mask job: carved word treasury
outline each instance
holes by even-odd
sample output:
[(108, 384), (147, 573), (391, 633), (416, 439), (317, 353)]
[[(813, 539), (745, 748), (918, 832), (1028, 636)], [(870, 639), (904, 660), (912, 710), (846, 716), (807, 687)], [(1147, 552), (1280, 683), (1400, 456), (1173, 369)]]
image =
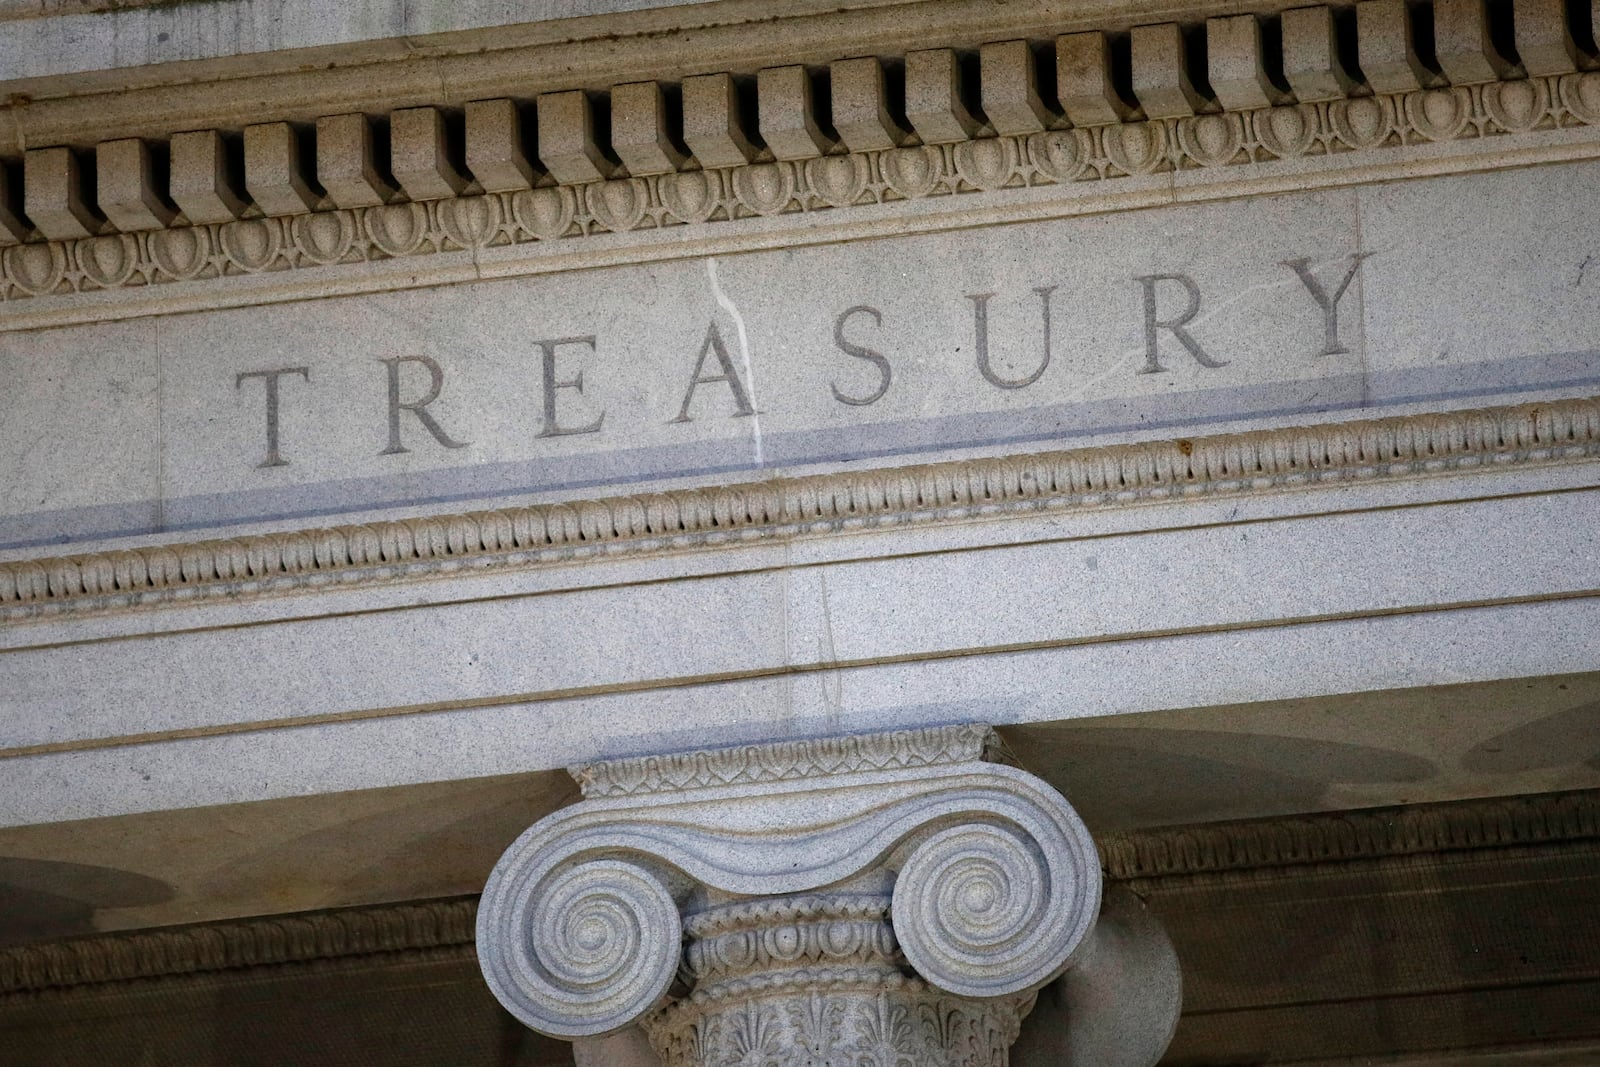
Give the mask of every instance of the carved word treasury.
[[(535, 436), (545, 438), (602, 433), (615, 424), (615, 406), (608, 401), (608, 378), (636, 372), (605, 363), (606, 338), (598, 333), (529, 339), (529, 366), (542, 399)], [(415, 353), (374, 357), (374, 450), (380, 457), (408, 453), (419, 439), (448, 450), (470, 445), (431, 408), (454, 382), (435, 355)], [(661, 354), (663, 360), (680, 360), (679, 384), (656, 413), (630, 412), (631, 417), (650, 417), (671, 425), (708, 418), (758, 415), (750, 383), (752, 371), (744, 344), (731, 345), (722, 325), (711, 318), (697, 351)], [(1186, 360), (1209, 372), (1229, 365), (1228, 353), (1207, 348), (1194, 325), (1202, 316), (1203, 293), (1193, 277), (1183, 273), (1156, 273), (1132, 277), (1142, 304), (1142, 345), (1127, 369), (1131, 375), (1150, 375), (1170, 372), (1174, 360)], [(818, 387), (840, 405), (865, 408), (883, 399), (895, 385), (894, 311), (860, 303), (837, 313), (832, 320), (832, 341), (842, 360), (858, 360), (867, 376), (847, 384), (836, 377), (819, 380)], [(997, 302), (1012, 302), (1008, 294), (977, 292), (963, 295), (970, 309), (972, 370), (988, 388), (1012, 391), (1028, 390), (1044, 377), (1059, 349), (1053, 333), (1053, 302), (1061, 299), (1060, 283), (1034, 287), (1031, 294), (1039, 317), (1038, 348), (1023, 370), (1004, 370), (990, 342), (990, 317)], [(1336, 264), (1315, 269), (1310, 258), (1288, 259), (1281, 266), (1300, 281), (1309, 307), (1321, 318), (1321, 329), (1307, 341), (1303, 357), (1330, 356), (1350, 351), (1339, 330), (1339, 305), (1369, 253), (1359, 252)], [(293, 461), (293, 443), (284, 439), (282, 414), (297, 390), (318, 388), (310, 365), (241, 369), (233, 380), (237, 392), (254, 391), (264, 413), (264, 447), (254, 461), (259, 468), (285, 467)]]

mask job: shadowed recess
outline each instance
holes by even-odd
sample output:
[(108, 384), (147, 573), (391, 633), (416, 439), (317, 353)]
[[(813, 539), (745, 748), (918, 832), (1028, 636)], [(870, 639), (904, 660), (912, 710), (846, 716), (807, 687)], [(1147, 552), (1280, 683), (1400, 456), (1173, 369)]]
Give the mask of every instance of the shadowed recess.
[(121, 869), (74, 863), (0, 856), (0, 947), (95, 932), (94, 916), (99, 909), (159, 904), (170, 900), (175, 892), (166, 882)]
[(1473, 747), (1461, 760), (1462, 767), (1470, 771), (1493, 773), (1516, 773), (1538, 769), (1584, 766), (1600, 770), (1600, 701), (1594, 701), (1552, 713), (1486, 740)]
[(1431, 779), (1437, 768), (1430, 760), (1388, 749), (1351, 743), (1232, 732), (1141, 728), (1081, 727), (1044, 733), (1027, 728), (1006, 729), (1007, 738), (1026, 766), (1055, 783), (1096, 830), (1247, 817), (1262, 810), (1303, 811), (1318, 808), (1327, 789), (1338, 784), (1413, 783)]

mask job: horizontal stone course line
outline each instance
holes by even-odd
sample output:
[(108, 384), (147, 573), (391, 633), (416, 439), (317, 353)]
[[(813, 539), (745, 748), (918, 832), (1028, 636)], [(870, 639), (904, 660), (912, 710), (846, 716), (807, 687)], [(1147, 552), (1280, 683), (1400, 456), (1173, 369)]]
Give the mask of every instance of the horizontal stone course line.
[[(209, 306), (222, 307), (535, 273), (616, 262), (703, 254), (691, 233), (718, 242), (747, 232), (752, 248), (815, 240), (814, 228), (889, 213), (915, 231), (959, 223), (927, 208), (944, 197), (969, 198), (974, 211), (1024, 209), (1029, 217), (1062, 216), (1256, 193), (1275, 183), (1284, 189), (1393, 179), (1388, 162), (1401, 157), (1423, 174), (1515, 165), (1519, 148), (1562, 159), (1600, 158), (1600, 71), (1537, 78), (974, 139), (526, 189), (18, 244), (0, 249), (0, 329), (25, 329), (70, 322), (102, 321)], [(1418, 158), (1430, 148), (1450, 148), (1450, 159)]]
[(1109, 878), (1127, 880), (1266, 869), (1487, 849), (1524, 847), (1563, 842), (1600, 841), (1600, 791), (1575, 792), (1249, 821), (1104, 835), (1099, 842)]
[(160, 6), (174, 6), (187, 0), (0, 0), (0, 21), (58, 17), (68, 15), (110, 12)]
[(475, 896), (397, 905), (355, 908), (91, 937), (0, 949), (0, 996), (25, 991), (328, 960), (472, 945), (477, 904)]
[[(1109, 833), (1098, 838), (1108, 878), (1119, 881), (1281, 869), (1317, 863), (1347, 863), (1510, 848), (1549, 848), (1600, 841), (1600, 789), (1557, 793)], [(456, 948), (471, 949), (474, 939), (478, 898), (467, 896), (432, 901), (371, 906), (84, 937), (0, 949), (0, 998), (138, 980)]]
[(1600, 457), (1600, 397), (1438, 413), (825, 475), (315, 529), (0, 563), (0, 622), (285, 593), (295, 590), (361, 586), (501, 568), (706, 548), (720, 545), (894, 526), (1188, 499), (1200, 494), (1249, 493), (1522, 465), (1584, 461)]

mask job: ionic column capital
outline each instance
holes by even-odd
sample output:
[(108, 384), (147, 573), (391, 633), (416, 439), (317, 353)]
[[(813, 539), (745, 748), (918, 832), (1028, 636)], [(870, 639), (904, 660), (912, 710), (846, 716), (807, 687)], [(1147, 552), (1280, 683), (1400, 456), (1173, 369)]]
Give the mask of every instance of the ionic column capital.
[[(1098, 854), (1085, 825), (1057, 790), (1009, 762), (990, 727), (963, 725), (605, 761), (573, 770), (585, 799), (531, 827), (505, 852), (488, 881), (478, 915), (478, 952), (489, 987), (514, 1016), (543, 1033), (576, 1040), (611, 1034), (638, 1023), (669, 1067), (746, 1061), (751, 1041), (774, 1050), (761, 1064), (857, 1062), (869, 1045), (913, 1063), (1000, 1065), (1038, 991), (1070, 967), (1097, 921), (1103, 885)], [(985, 1050), (974, 1059), (957, 1053), (957, 1046)]]

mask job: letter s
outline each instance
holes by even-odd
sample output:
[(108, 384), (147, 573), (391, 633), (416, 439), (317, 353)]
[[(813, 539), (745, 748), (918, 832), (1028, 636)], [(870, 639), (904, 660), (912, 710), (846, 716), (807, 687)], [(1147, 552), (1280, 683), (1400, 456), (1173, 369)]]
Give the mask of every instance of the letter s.
[(830, 383), (833, 395), (839, 402), (854, 406), (866, 406), (874, 403), (884, 396), (891, 384), (892, 372), (888, 359), (879, 351), (848, 341), (844, 336), (844, 329), (847, 321), (858, 313), (865, 313), (872, 317), (876, 326), (882, 326), (882, 314), (878, 309), (864, 305), (857, 305), (842, 312), (836, 319), (834, 329), (835, 344), (847, 354), (870, 362), (877, 367), (881, 379), (878, 388), (868, 396), (854, 397), (841, 392), (836, 383)]

